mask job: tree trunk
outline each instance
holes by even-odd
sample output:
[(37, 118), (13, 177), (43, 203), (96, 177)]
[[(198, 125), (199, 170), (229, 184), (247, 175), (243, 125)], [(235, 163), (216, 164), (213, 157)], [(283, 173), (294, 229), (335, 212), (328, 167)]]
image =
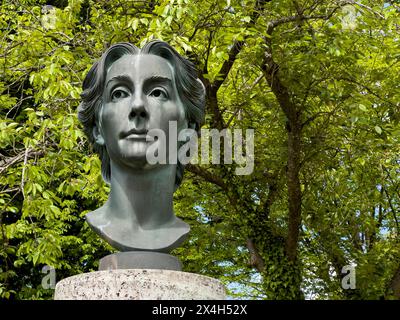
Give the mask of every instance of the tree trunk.
[(279, 66), (273, 59), (272, 55), (270, 39), (268, 37), (266, 40), (268, 47), (265, 53), (264, 60), (263, 70), (268, 83), (277, 99), (279, 104), (287, 119), (286, 127), (288, 140), (287, 145), (288, 156), (287, 163), (288, 208), (288, 233), (285, 247), (288, 259), (294, 263), (296, 262), (299, 233), (301, 222), (301, 193), (299, 173), (300, 169), (301, 143), (301, 135), (302, 129), (301, 114), (298, 107), (292, 100), (288, 90), (281, 81), (278, 74)]
[(300, 108), (292, 99), (291, 95), (288, 89), (281, 80), (278, 73), (279, 69), (279, 65), (274, 61), (271, 46), (271, 39), (266, 36), (265, 41), (267, 45), (262, 68), (267, 81), (279, 104), (281, 109), (285, 115), (287, 120), (286, 126), (287, 136), (287, 169), (288, 205), (288, 230), (285, 242), (285, 257), (283, 263), (286, 277), (290, 278), (291, 296), (295, 299), (303, 299), (300, 287), (301, 285), (301, 275), (297, 258), (297, 253), (300, 229), (301, 225), (301, 194), (300, 181), (301, 145), (302, 125)]
[(301, 222), (301, 192), (299, 175), (300, 169), (301, 136), (301, 124), (296, 113), (287, 125), (288, 139), (287, 181), (288, 189), (288, 206), (289, 210), (288, 217), (288, 233), (286, 241), (286, 251), (289, 261), (295, 262), (297, 257), (297, 250), (299, 234)]
[(396, 272), (391, 281), (388, 288), (386, 296), (389, 298), (391, 297), (395, 297), (395, 298), (400, 300), (400, 267), (399, 267)]

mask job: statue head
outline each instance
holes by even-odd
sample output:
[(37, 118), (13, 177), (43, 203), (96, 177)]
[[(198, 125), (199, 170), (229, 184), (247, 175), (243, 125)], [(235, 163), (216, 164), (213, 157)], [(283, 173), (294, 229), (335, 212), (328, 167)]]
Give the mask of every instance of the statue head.
[[(133, 94), (132, 90), (125, 89), (121, 83), (133, 81), (132, 78), (136, 79), (136, 72), (140, 73), (139, 79), (144, 72), (151, 74), (153, 69), (159, 73), (168, 75), (150, 77), (152, 82), (160, 85), (149, 85), (149, 89), (146, 88), (146, 82), (141, 81), (142, 90), (148, 90), (148, 95), (154, 103), (163, 100), (167, 95), (171, 95), (172, 104), (176, 107), (176, 116), (170, 119), (183, 119), (187, 127), (199, 131), (204, 119), (205, 91), (204, 86), (198, 78), (193, 64), (181, 56), (178, 52), (165, 42), (156, 40), (148, 43), (141, 49), (129, 43), (118, 43), (107, 49), (99, 60), (92, 66), (83, 83), (82, 101), (78, 109), (78, 118), (83, 125), (85, 132), (95, 151), (101, 159), (103, 179), (109, 183), (111, 176), (110, 155), (116, 142), (109, 138), (108, 147), (104, 135), (105, 127), (110, 127), (107, 131), (113, 131), (113, 125), (118, 119), (112, 120), (112, 116), (105, 118), (109, 124), (102, 123), (104, 108), (106, 104), (118, 103), (128, 95)], [(136, 117), (131, 121), (135, 121), (139, 131), (134, 133), (141, 134), (140, 121), (145, 122), (148, 117), (148, 113), (139, 100), (129, 116)], [(178, 161), (175, 180), (175, 188), (180, 185), (183, 175), (184, 165)], [(121, 129), (121, 134), (132, 134)], [(117, 117), (124, 117), (112, 110)], [(157, 108), (153, 108), (151, 112), (157, 112)], [(183, 116), (178, 115), (180, 109)], [(114, 87), (111, 82), (117, 83)], [(170, 88), (165, 91), (163, 87)], [(173, 107), (166, 106), (169, 110)]]

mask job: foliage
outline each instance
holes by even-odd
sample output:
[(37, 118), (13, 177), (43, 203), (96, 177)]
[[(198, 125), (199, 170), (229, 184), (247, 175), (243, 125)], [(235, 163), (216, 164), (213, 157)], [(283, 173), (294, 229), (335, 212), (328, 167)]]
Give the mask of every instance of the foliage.
[[(0, 129), (0, 297), (6, 299), (50, 299), (53, 292), (42, 287), (42, 267), (47, 264), (56, 268), (57, 280), (79, 273), (96, 270), (98, 259), (113, 250), (92, 232), (84, 221), (85, 214), (100, 206), (107, 199), (108, 189), (101, 179), (99, 160), (90, 148), (76, 117), (82, 81), (94, 61), (113, 43), (127, 41), (139, 46), (154, 38), (166, 41), (194, 62), (207, 89), (207, 114), (205, 128), (255, 129), (254, 170), (251, 175), (236, 176), (235, 165), (191, 165), (186, 169), (184, 182), (175, 195), (175, 211), (193, 227), (189, 240), (174, 252), (184, 262), (184, 270), (212, 276), (224, 281), (233, 297), (259, 299), (360, 299), (399, 298), (400, 276), (399, 213), (400, 207), (399, 178), (400, 130), (399, 50), (400, 8), (394, 1), (233, 0), (229, 1), (177, 0), (142, 1), (70, 0), (55, 1), (7, 0), (0, 6)], [(354, 291), (341, 288), (342, 267), (356, 264), (357, 286)]]

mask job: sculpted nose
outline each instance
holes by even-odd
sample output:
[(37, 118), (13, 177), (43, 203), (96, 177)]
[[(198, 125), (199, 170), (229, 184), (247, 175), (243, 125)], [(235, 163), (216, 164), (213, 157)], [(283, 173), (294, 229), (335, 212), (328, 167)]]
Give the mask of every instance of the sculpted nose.
[(145, 103), (143, 98), (141, 95), (137, 94), (137, 96), (136, 94), (132, 103), (130, 112), (129, 117), (130, 120), (134, 120), (145, 119), (148, 117), (148, 113), (145, 107)]

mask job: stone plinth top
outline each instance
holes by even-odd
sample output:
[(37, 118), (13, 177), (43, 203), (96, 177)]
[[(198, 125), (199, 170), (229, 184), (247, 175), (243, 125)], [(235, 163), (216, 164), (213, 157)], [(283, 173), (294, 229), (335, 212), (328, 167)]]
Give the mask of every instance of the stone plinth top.
[(224, 286), (218, 280), (197, 274), (177, 271), (150, 269), (121, 269), (119, 270), (110, 270), (93, 272), (81, 274), (66, 278), (56, 284), (54, 300), (223, 300), (226, 298)]

